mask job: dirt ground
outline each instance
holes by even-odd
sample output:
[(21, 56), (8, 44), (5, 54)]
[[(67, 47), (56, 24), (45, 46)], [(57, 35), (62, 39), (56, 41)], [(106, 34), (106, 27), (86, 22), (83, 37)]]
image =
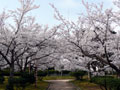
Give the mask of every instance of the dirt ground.
[(50, 83), (48, 90), (81, 90), (75, 86), (71, 83), (69, 81), (71, 80), (48, 80), (46, 81)]

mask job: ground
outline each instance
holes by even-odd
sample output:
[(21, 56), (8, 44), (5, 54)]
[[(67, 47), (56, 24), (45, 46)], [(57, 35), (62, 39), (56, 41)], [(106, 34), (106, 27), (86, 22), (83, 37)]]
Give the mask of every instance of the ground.
[(48, 90), (80, 90), (80, 89), (71, 83), (69, 82), (72, 80), (68, 79), (65, 79), (67, 80), (48, 80), (46, 81), (50, 83), (50, 84), (48, 88)]

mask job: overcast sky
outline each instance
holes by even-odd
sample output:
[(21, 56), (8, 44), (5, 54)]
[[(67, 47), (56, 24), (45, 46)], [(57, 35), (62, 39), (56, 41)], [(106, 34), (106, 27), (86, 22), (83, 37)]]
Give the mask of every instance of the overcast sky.
[[(85, 10), (82, 5), (81, 0), (35, 0), (35, 4), (40, 5), (40, 8), (30, 13), (30, 15), (32, 15), (36, 17), (37, 22), (40, 22), (38, 23), (45, 25), (43, 24), (47, 24), (51, 26), (52, 26), (58, 23), (57, 20), (54, 19), (54, 11), (49, 4), (49, 3), (54, 4), (54, 5), (60, 12), (60, 13), (68, 19), (72, 20), (76, 20), (79, 14), (79, 13), (83, 12), (84, 14)], [(18, 0), (0, 0), (0, 12), (4, 10), (7, 10), (5, 11), (9, 10), (14, 9), (18, 7), (19, 7), (19, 5)], [(113, 7), (114, 9), (112, 2), (114, 0), (84, 0), (90, 3), (96, 3), (96, 4), (104, 2), (102, 3), (104, 3), (104, 7), (105, 9), (107, 8), (111, 8)]]

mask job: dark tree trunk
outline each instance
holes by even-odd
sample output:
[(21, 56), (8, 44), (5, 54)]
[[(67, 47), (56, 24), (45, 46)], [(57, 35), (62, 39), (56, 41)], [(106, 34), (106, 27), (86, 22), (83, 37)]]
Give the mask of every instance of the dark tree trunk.
[(11, 63), (10, 68), (10, 78), (13, 78), (14, 76), (14, 63)]
[(120, 78), (120, 72), (117, 72), (117, 78)]
[(8, 85), (6, 86), (6, 90), (14, 90), (14, 81), (13, 83), (14, 75), (14, 63), (11, 63), (10, 66), (10, 76), (8, 80)]
[(37, 87), (37, 79), (38, 81), (37, 72), (37, 67), (35, 67), (35, 87)]
[(29, 75), (31, 72), (31, 63), (29, 63)]

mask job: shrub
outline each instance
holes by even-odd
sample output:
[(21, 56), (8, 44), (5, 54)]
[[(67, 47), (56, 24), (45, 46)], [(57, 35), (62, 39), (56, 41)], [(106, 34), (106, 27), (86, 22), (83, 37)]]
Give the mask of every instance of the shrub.
[(4, 84), (3, 83), (5, 80), (4, 76), (0, 76), (0, 84)]
[(64, 70), (62, 71), (63, 75), (69, 75), (70, 73), (70, 71), (66, 70)]
[(17, 71), (18, 72), (14, 72), (14, 76), (20, 76), (21, 74), (21, 72)]
[(8, 84), (6, 85), (6, 89), (4, 90), (14, 90), (14, 78), (9, 78), (8, 80)]
[(43, 77), (47, 75), (47, 72), (45, 71), (38, 71), (38, 76), (43, 76)]
[(1, 71), (0, 73), (0, 84), (4, 84), (2, 83), (6, 80), (5, 79), (3, 75)]
[(6, 68), (2, 70), (2, 75), (5, 76), (9, 76), (10, 75), (10, 71), (9, 68)]
[(26, 82), (26, 79), (21, 77), (17, 78), (14, 80), (14, 82), (16, 87), (18, 88), (22, 87), (22, 90), (26, 89), (25, 88), (28, 84), (28, 82)]
[(73, 76), (78, 80), (82, 80), (84, 75), (86, 74), (86, 71), (77, 70), (77, 71), (69, 73)]
[(120, 90), (120, 79), (111, 79), (113, 80), (109, 81), (109, 85), (107, 86), (111, 89), (110, 90), (112, 89), (113, 90)]
[(59, 71), (55, 70), (48, 70), (47, 73), (48, 71), (48, 75), (59, 74)]
[(38, 71), (38, 75), (40, 78), (38, 79), (42, 80), (44, 76), (45, 77), (47, 74), (47, 72), (45, 71)]
[(35, 81), (35, 79), (34, 74), (30, 74), (25, 72), (23, 73), (18, 77), (11, 79), (8, 80), (8, 85), (6, 86), (6, 90), (13, 90), (14, 85), (18, 88), (22, 87), (22, 90), (24, 90), (25, 89), (27, 85), (33, 84)]
[(23, 78), (24, 82), (31, 84), (33, 84), (35, 82), (35, 78), (33, 73), (29, 74), (30, 73), (22, 73), (20, 78)]
[(91, 80), (91, 82), (93, 82), (97, 84), (101, 87), (106, 88), (109, 90), (120, 90), (120, 79), (117, 79), (110, 76), (101, 76), (103, 77), (99, 76), (101, 77), (93, 77)]

